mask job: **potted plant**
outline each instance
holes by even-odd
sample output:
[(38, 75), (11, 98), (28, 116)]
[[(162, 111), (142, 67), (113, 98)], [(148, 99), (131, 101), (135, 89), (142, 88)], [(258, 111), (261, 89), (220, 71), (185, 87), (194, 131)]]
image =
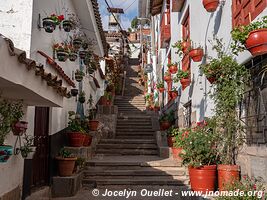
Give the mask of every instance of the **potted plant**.
[(174, 87), (169, 91), (170, 93), (171, 99), (176, 99), (177, 95), (178, 97), (178, 92), (176, 87)]
[(159, 103), (157, 100), (154, 104), (154, 108), (153, 108), (156, 113), (159, 112), (160, 108)]
[(191, 42), (186, 39), (182, 39), (184, 40), (180, 40), (175, 43), (172, 47), (177, 49), (177, 51), (175, 53), (179, 55), (180, 57), (184, 54), (187, 54), (190, 48), (191, 44)]
[(180, 128), (171, 127), (168, 131), (167, 136), (168, 146), (172, 148), (172, 155), (175, 160), (177, 160), (181, 161), (183, 159), (180, 157), (180, 153), (182, 152), (182, 150), (179, 139), (177, 137), (182, 134), (187, 134), (187, 129), (183, 129), (181, 132), (179, 129)]
[(69, 52), (69, 48), (67, 44), (63, 43), (59, 44), (61, 43), (57, 43), (53, 45), (53, 48), (56, 53), (57, 57), (57, 59), (61, 62), (65, 62), (68, 58)]
[(63, 15), (59, 15), (53, 14), (52, 15), (43, 19), (42, 18), (43, 24), (43, 28), (44, 28), (46, 32), (51, 33), (55, 30), (56, 26), (57, 25), (58, 25), (64, 20), (64, 16)]
[(167, 83), (172, 81), (172, 79), (171, 75), (169, 71), (166, 71), (164, 75), (164, 79)]
[(34, 136), (26, 135), (25, 134), (24, 140), (25, 140), (24, 144), (20, 149), (21, 154), (24, 159), (33, 159), (34, 156), (36, 151), (36, 146), (34, 146), (34, 138), (35, 140)]
[(85, 65), (89, 65), (92, 61), (93, 60), (92, 53), (91, 51), (86, 51), (86, 54), (83, 60), (83, 61)]
[(175, 141), (176, 133), (178, 132), (174, 131), (174, 130), (178, 129), (173, 126), (171, 126), (167, 131), (167, 143), (169, 147), (173, 147), (173, 145)]
[(13, 152), (13, 147), (9, 145), (6, 145), (4, 144), (6, 136), (8, 135), (11, 130), (11, 126), (17, 121), (18, 117), (18, 113), (19, 113), (19, 117), (22, 112), (22, 103), (21, 101), (17, 102), (10, 102), (4, 99), (0, 98), (0, 162), (7, 162), (8, 158), (9, 159)]
[(175, 74), (177, 71), (178, 70), (177, 63), (171, 63), (167, 65), (170, 73), (173, 74)]
[(200, 62), (202, 60), (204, 53), (203, 49), (200, 45), (196, 47), (192, 47), (196, 45), (192, 45), (189, 52), (189, 55), (194, 62)]
[(164, 82), (163, 81), (159, 81), (156, 85), (156, 86), (160, 93), (163, 93), (165, 89), (164, 86)]
[(78, 57), (77, 51), (75, 49), (72, 45), (69, 45), (69, 59), (71, 62), (75, 62)]
[(215, 12), (219, 4), (219, 0), (203, 0), (203, 2), (202, 2), (204, 7), (207, 11), (208, 12)]
[(180, 82), (182, 86), (182, 90), (183, 90), (188, 86), (190, 85), (191, 79), (190, 81), (189, 71), (184, 71), (179, 69), (176, 75), (175, 82), (181, 81)]
[(170, 128), (175, 119), (174, 116), (174, 111), (171, 111), (167, 114), (165, 113), (161, 115), (159, 119), (160, 125), (160, 130), (166, 130)]
[(21, 121), (22, 117), (23, 117), (24, 113), (22, 109), (22, 105), (18, 106), (14, 106), (13, 109), (14, 107), (13, 112), (13, 114), (15, 118), (13, 124), (12, 122), (11, 129), (12, 131), (15, 136), (19, 136), (23, 135), (26, 131), (28, 126), (27, 127), (28, 123), (29, 122), (23, 121)]
[(84, 131), (84, 139), (83, 146), (87, 146), (86, 147), (91, 145), (92, 140), (92, 136), (91, 136), (89, 127), (88, 126), (88, 121), (89, 123), (88, 119), (82, 119), (81, 122), (82, 127)]
[(74, 25), (72, 21), (70, 20), (64, 20), (62, 23), (63, 28), (65, 32), (69, 32), (73, 29)]
[(262, 55), (267, 53), (267, 45), (266, 47), (267, 39), (267, 16), (264, 16), (263, 18), (257, 21), (253, 22), (248, 25), (244, 26), (245, 25), (239, 26), (237, 27), (232, 30), (231, 34), (233, 41), (232, 45), (233, 53), (237, 54), (237, 53), (242, 51), (246, 49), (254, 56)]
[(83, 146), (83, 144), (85, 137), (84, 135), (85, 131), (82, 125), (82, 122), (80, 116), (73, 111), (69, 111), (68, 113), (69, 117), (68, 128), (68, 133), (70, 146), (75, 147), (79, 147)]
[(72, 175), (74, 170), (76, 159), (77, 161), (77, 157), (73, 156), (71, 153), (71, 152), (64, 148), (63, 147), (60, 151), (59, 156), (56, 157), (56, 159), (58, 163), (58, 168), (59, 176), (63, 177), (67, 177)]
[(236, 109), (243, 98), (246, 86), (248, 84), (249, 76), (248, 71), (245, 66), (238, 64), (231, 54), (226, 54), (220, 46), (222, 45), (221, 40), (217, 40), (218, 44), (214, 46), (217, 51), (218, 55), (216, 62), (218, 66), (222, 66), (220, 69), (220, 77), (216, 80), (216, 84), (213, 88), (213, 93), (212, 91), (211, 96), (215, 103), (215, 108), (214, 110), (216, 119), (217, 127), (217, 131), (219, 134), (220, 139), (219, 141), (217, 150), (219, 154), (220, 161), (220, 165), (218, 165), (218, 175), (219, 189), (222, 190), (224, 189), (224, 185), (229, 184), (235, 180), (239, 179), (239, 167), (236, 163), (237, 155), (238, 151), (243, 144), (245, 137), (243, 127), (241, 122), (237, 116), (239, 116), (239, 111)]
[(77, 82), (81, 82), (82, 81), (84, 76), (85, 76), (84, 72), (81, 70), (77, 69), (75, 73), (75, 79)]
[(176, 144), (175, 146), (182, 148), (180, 155), (183, 161), (183, 165), (188, 166), (191, 189), (194, 191), (202, 191), (200, 192), (214, 191), (216, 183), (216, 172), (217, 154), (217, 149), (216, 149), (218, 137), (214, 127), (213, 119), (206, 122), (204, 121), (200, 123), (194, 128), (188, 129), (177, 135)]
[(85, 104), (85, 92), (83, 91), (79, 93), (79, 96), (78, 101), (83, 104), (84, 102)]
[(78, 89), (74, 88), (75, 89), (71, 89), (71, 95), (73, 96), (77, 96), (78, 94)]
[(218, 78), (219, 78), (221, 74), (220, 72), (221, 66), (218, 66), (218, 63), (216, 62), (216, 58), (215, 60), (210, 60), (212, 61), (208, 64), (206, 64), (200, 65), (200, 68), (205, 75), (207, 79), (211, 84), (215, 83)]
[(87, 102), (89, 106), (88, 112), (89, 126), (90, 130), (95, 131), (97, 131), (99, 123), (98, 119), (97, 121), (96, 118), (96, 108), (94, 107), (94, 103), (91, 93), (90, 96)]
[(78, 173), (83, 170), (85, 166), (86, 160), (85, 158), (77, 158), (76, 162), (75, 160), (75, 165), (74, 170), (77, 174)]

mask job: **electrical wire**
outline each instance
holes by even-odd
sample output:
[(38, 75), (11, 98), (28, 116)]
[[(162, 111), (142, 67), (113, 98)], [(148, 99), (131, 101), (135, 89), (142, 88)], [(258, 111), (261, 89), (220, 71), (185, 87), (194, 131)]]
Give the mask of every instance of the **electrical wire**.
[(126, 11), (137, 1), (135, 0), (124, 10)]

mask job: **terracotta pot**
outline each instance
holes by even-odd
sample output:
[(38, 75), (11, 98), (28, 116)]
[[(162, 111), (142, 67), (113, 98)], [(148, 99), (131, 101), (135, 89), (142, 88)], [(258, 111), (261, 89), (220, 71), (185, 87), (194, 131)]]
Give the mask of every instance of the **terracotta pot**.
[(182, 148), (178, 148), (172, 147), (172, 154), (174, 159), (177, 160), (181, 160), (183, 159), (179, 156), (182, 150)]
[(55, 21), (50, 18), (46, 18), (42, 19), (43, 23), (43, 27), (47, 33), (51, 33), (55, 30), (56, 26)]
[(189, 49), (190, 45), (191, 46), (190, 42), (186, 41), (183, 41), (181, 44), (182, 51), (183, 53), (187, 53)]
[(189, 53), (190, 58), (191, 57), (194, 62), (200, 62), (202, 59), (204, 54), (203, 49), (199, 48), (195, 49), (192, 49)]
[(228, 186), (234, 183), (234, 182), (239, 180), (239, 175), (240, 169), (238, 165), (218, 165), (217, 170), (218, 168), (218, 186), (220, 191), (225, 190), (225, 185), (226, 187)]
[(190, 78), (184, 78), (180, 80), (182, 86), (182, 90), (183, 90), (188, 86), (189, 86), (191, 81)]
[(89, 126), (90, 130), (94, 131), (98, 131), (97, 130), (99, 124), (99, 121), (97, 120), (90, 120), (89, 122)]
[(76, 157), (70, 158), (55, 157), (58, 162), (58, 170), (59, 176), (63, 177), (70, 176), (74, 173), (73, 172), (75, 166), (75, 162), (77, 159)]
[(203, 0), (203, 4), (204, 8), (208, 11), (206, 12), (212, 12), (216, 11), (217, 8), (219, 4), (219, 0)]
[(164, 80), (167, 82), (171, 82), (172, 81), (172, 77), (170, 75), (168, 76), (164, 76)]
[(170, 73), (175, 74), (178, 70), (178, 69), (177, 65), (173, 65), (169, 67), (169, 69)]
[(169, 121), (164, 121), (160, 122), (160, 130), (168, 130), (166, 129), (170, 128), (171, 125)]
[(253, 56), (257, 56), (262, 55), (267, 53), (267, 29), (261, 29), (257, 30), (250, 32), (247, 40), (246, 41), (245, 45), (247, 49)]
[(83, 146), (90, 146), (92, 141), (92, 136), (85, 134), (84, 143), (83, 141)]
[(216, 81), (216, 78), (214, 77), (210, 77), (206, 79), (212, 84)]
[(85, 135), (83, 133), (77, 132), (71, 132), (68, 134), (69, 138), (69, 142), (71, 147), (79, 147), (83, 146), (84, 138), (85, 140)]
[(171, 91), (171, 97), (172, 99), (176, 99), (176, 98), (178, 95), (178, 91)]
[(73, 23), (69, 20), (64, 20), (62, 23), (64, 31), (66, 32), (70, 32), (71, 31), (73, 27)]
[(160, 107), (158, 106), (154, 106), (154, 110), (156, 113), (160, 111)]
[(167, 138), (168, 145), (169, 147), (173, 147), (173, 143), (175, 142), (175, 137), (169, 136)]
[(216, 165), (212, 165), (208, 166), (204, 166), (197, 168), (192, 167), (188, 167), (189, 171), (189, 173), (191, 188), (194, 191), (199, 191), (204, 192), (209, 191), (213, 191), (215, 190), (216, 180)]
[(162, 93), (164, 92), (165, 88), (158, 88), (159, 92)]
[(18, 121), (11, 126), (13, 134), (16, 136), (20, 136), (24, 134), (26, 131), (28, 126), (28, 122), (22, 121)]

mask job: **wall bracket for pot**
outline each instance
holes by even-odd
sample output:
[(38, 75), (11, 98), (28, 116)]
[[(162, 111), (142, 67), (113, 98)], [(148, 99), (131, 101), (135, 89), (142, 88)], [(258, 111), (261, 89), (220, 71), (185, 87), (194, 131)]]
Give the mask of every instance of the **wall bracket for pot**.
[[(13, 152), (14, 150), (14, 155), (18, 155), (19, 154), (21, 150), (20, 150), (22, 145), (21, 144), (21, 137), (22, 136), (18, 135), (15, 142), (14, 148)], [(19, 148), (16, 148), (18, 142), (19, 140)]]

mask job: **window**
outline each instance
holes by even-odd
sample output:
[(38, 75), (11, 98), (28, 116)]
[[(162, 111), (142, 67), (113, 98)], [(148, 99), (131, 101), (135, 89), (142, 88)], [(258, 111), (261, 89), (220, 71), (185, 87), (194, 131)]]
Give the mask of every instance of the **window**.
[(191, 127), (191, 116), (192, 110), (191, 105), (191, 101), (190, 101), (184, 105), (185, 109), (184, 118), (185, 119), (184, 124), (185, 122), (184, 127)]
[(251, 21), (253, 20), (266, 8), (267, 4), (267, 0), (233, 0), (232, 3), (232, 21), (233, 27), (235, 27), (239, 25), (246, 25), (250, 23), (250, 19)]

